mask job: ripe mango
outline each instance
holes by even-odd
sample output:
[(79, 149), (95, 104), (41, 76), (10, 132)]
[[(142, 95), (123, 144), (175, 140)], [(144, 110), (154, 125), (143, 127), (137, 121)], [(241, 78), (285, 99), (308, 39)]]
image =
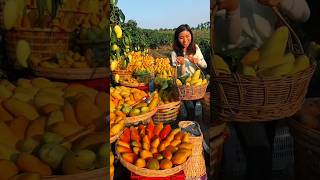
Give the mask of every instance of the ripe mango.
[(64, 116), (61, 110), (59, 110), (51, 112), (46, 123), (47, 128), (48, 127), (55, 124), (59, 122), (64, 122)]
[(32, 79), (31, 83), (32, 83), (33, 86), (40, 89), (45, 88), (53, 88), (55, 87), (55, 83), (45, 78), (39, 77), (37, 78)]
[(27, 118), (22, 117), (18, 117), (11, 121), (8, 125), (15, 136), (20, 140), (25, 138), (25, 133), (27, 129), (29, 124), (29, 120), (25, 119)]
[(136, 109), (132, 109), (129, 114), (130, 117), (136, 116), (140, 115), (140, 109), (138, 109), (134, 108)]
[(125, 121), (124, 120), (120, 120), (118, 123), (111, 127), (110, 132), (110, 136), (113, 136), (117, 134), (122, 130), (125, 125)]
[(69, 85), (69, 86), (65, 88), (65, 92), (64, 97), (75, 97), (77, 94), (82, 93), (83, 93), (89, 96), (92, 103), (96, 102), (95, 101), (95, 99), (98, 93), (98, 91), (92, 88), (90, 88), (86, 86), (79, 84), (73, 84)]
[(136, 160), (138, 161), (135, 162), (135, 166), (139, 167), (140, 168), (144, 168), (146, 165), (146, 161), (143, 159), (140, 158)]
[(117, 145), (116, 148), (119, 153), (129, 153), (133, 151), (129, 148), (123, 146)]
[(1, 103), (1, 99), (0, 101), (0, 122), (5, 122), (13, 120), (13, 116), (5, 109)]
[(6, 145), (10, 147), (15, 147), (18, 140), (18, 138), (7, 125), (3, 122), (1, 122), (0, 125), (0, 130), (1, 134), (0, 139), (0, 144), (2, 144)]
[(183, 143), (178, 146), (180, 150), (181, 149), (187, 149), (192, 150), (193, 146), (193, 144), (191, 143), (185, 143), (187, 142)]
[(223, 59), (223, 58), (217, 55), (214, 55), (212, 61), (213, 67), (217, 73), (230, 74), (231, 74), (231, 72), (228, 65)]
[(310, 62), (309, 58), (305, 55), (300, 55), (302, 56), (298, 56), (295, 61), (294, 66), (294, 67), (290, 73), (288, 74), (294, 74), (298, 72), (302, 71), (306, 69), (310, 66)]
[(242, 65), (240, 71), (240, 73), (247, 76), (251, 76), (255, 77), (256, 76), (256, 72), (254, 68), (252, 66)]
[(16, 163), (20, 170), (24, 172), (33, 173), (38, 173), (43, 176), (48, 176), (52, 175), (52, 172), (50, 167), (44, 163), (42, 162), (36, 157), (30, 154), (25, 153), (21, 153), (18, 157)]
[(25, 137), (33, 137), (35, 136), (44, 134), (45, 131), (46, 117), (42, 116), (40, 117), (35, 120), (30, 122), (26, 133)]
[(18, 144), (18, 149), (22, 152), (30, 154), (34, 153), (34, 152), (39, 149), (38, 148), (40, 144), (41, 143), (37, 140), (33, 138), (30, 137), (23, 140), (24, 141), (19, 141)]
[(107, 134), (106, 132), (95, 132), (88, 135), (82, 139), (77, 143), (74, 144), (73, 147), (74, 150), (88, 149), (92, 148), (96, 146), (98, 146), (106, 142)]
[(9, 179), (9, 178), (14, 176), (18, 174), (19, 171), (17, 167), (13, 162), (8, 160), (0, 159), (0, 167), (1, 171), (0, 175), (0, 179), (3, 180)]
[(3, 10), (3, 19), (5, 28), (8, 30), (15, 26), (16, 23), (18, 19), (19, 13), (18, 4), (16, 0), (9, 0), (11, 1), (6, 1)]
[(102, 111), (92, 102), (88, 96), (81, 96), (77, 101), (75, 105), (75, 110), (77, 118), (78, 121), (80, 125), (86, 126), (90, 124), (95, 120), (102, 116)]
[(46, 115), (48, 115), (55, 111), (56, 111), (60, 110), (61, 106), (54, 104), (48, 104), (41, 107), (41, 112)]
[(161, 159), (160, 165), (160, 169), (164, 169), (162, 170), (167, 169), (173, 168), (172, 167), (173, 165), (171, 161), (167, 159), (163, 159), (162, 161)]
[(39, 117), (39, 115), (36, 109), (33, 105), (27, 103), (19, 100), (15, 98), (12, 98), (5, 100), (3, 103), (4, 106), (9, 112), (17, 117), (22, 116), (29, 120), (34, 120)]
[(25, 40), (19, 40), (16, 47), (16, 57), (18, 62), (22, 67), (27, 68), (28, 66), (28, 64), (27, 59), (28, 61), (30, 54), (31, 56), (31, 48), (29, 43)]
[(34, 102), (37, 107), (40, 108), (48, 104), (54, 104), (59, 106), (63, 106), (64, 104), (64, 98), (60, 96), (54, 95), (48, 93), (43, 91), (39, 91), (36, 95), (34, 99)]
[(11, 90), (6, 87), (5, 85), (1, 84), (0, 85), (0, 98), (5, 99), (6, 99), (12, 96), (12, 94), (13, 94)]
[(80, 126), (72, 124), (67, 122), (61, 121), (62, 122), (58, 122), (52, 125), (49, 129), (53, 132), (65, 138), (66, 137), (73, 135), (83, 130), (84, 128)]
[(157, 138), (153, 140), (151, 144), (151, 147), (155, 148), (159, 148), (158, 147), (160, 143), (160, 138)]
[(124, 160), (132, 164), (136, 161), (137, 157), (138, 156), (134, 153), (124, 153), (121, 155)]
[(180, 143), (181, 145), (181, 140), (173, 140), (170, 144), (170, 145), (175, 147), (179, 145)]
[(157, 160), (158, 159), (150, 158), (147, 163), (147, 168), (150, 169), (155, 170), (159, 170), (160, 168), (159, 161)]
[(140, 153), (140, 157), (143, 159), (147, 159), (154, 156), (153, 155), (151, 152), (150, 152), (146, 150), (142, 150)]
[(173, 156), (171, 160), (174, 165), (179, 165), (184, 163), (184, 161), (185, 163), (188, 157), (188, 153), (186, 152), (178, 152), (180, 151), (176, 152)]
[(153, 158), (154, 158), (160, 161), (161, 160), (164, 158), (162, 154), (158, 153), (154, 153), (156, 154), (153, 154)]
[(169, 160), (171, 160), (172, 156), (172, 155), (171, 151), (167, 150), (164, 150), (162, 153), (163, 157)]
[(259, 50), (257, 49), (252, 49), (240, 60), (242, 61), (240, 61), (242, 65), (248, 66), (252, 66), (253, 65), (259, 60), (260, 54)]
[(260, 76), (267, 77), (280, 77), (284, 75), (286, 75), (290, 72), (291, 72), (294, 67), (294, 62), (295, 58), (293, 54), (291, 53), (287, 53), (283, 58), (283, 64), (278, 65), (268, 69), (266, 69), (260, 73), (259, 74)]
[(62, 169), (65, 175), (66, 174), (74, 174), (88, 171), (89, 169), (93, 168), (95, 160), (96, 160), (96, 156), (94, 152), (89, 150), (80, 150), (76, 152), (70, 152), (66, 154), (63, 160), (62, 165)]
[(79, 125), (77, 121), (75, 112), (73, 107), (69, 101), (67, 100), (66, 99), (64, 105), (63, 109), (64, 121), (70, 123), (77, 125)]
[(262, 46), (260, 50), (260, 58), (257, 64), (259, 71), (264, 69), (273, 67), (282, 64), (282, 58), (285, 52), (288, 39), (289, 35), (289, 31), (287, 27), (286, 26), (282, 26), (277, 29), (276, 30), (271, 36)]
[(117, 145), (122, 146), (127, 148), (131, 148), (130, 144), (126, 142), (119, 140), (117, 141)]

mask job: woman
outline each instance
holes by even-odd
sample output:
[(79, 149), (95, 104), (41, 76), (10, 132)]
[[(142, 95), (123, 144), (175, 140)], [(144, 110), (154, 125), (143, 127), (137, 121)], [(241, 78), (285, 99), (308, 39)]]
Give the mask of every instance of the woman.
[[(305, 0), (221, 0), (218, 4), (219, 10), (216, 17), (215, 24), (215, 52), (221, 53), (225, 50), (236, 47), (242, 47), (251, 46), (259, 48), (268, 37), (269, 38), (280, 22), (270, 7), (277, 7), (280, 11), (288, 16), (292, 20), (299, 22), (303, 22), (307, 21), (310, 15), (310, 11), (308, 5)], [(263, 123), (234, 123), (237, 132), (246, 155), (247, 169), (246, 180), (252, 180), (257, 179), (264, 180), (262, 179), (269, 180), (272, 176), (272, 159), (273, 143), (275, 132), (275, 121)]]
[(194, 42), (193, 34), (189, 25), (185, 24), (179, 26), (176, 30), (174, 35), (173, 52), (171, 53), (172, 61), (173, 66), (177, 66), (179, 67), (178, 76), (184, 75), (188, 72), (191, 76), (195, 71), (197, 67), (197, 66), (201, 68), (207, 68), (207, 64), (204, 58), (198, 45), (197, 46)]

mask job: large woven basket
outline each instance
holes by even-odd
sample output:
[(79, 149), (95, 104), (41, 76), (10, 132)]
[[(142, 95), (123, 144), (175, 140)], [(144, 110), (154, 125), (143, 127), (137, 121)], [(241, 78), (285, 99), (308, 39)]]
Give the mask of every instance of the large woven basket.
[[(198, 178), (204, 176), (206, 173), (206, 167), (204, 158), (203, 153), (203, 135), (201, 131), (199, 124), (198, 126), (198, 131), (200, 131), (201, 136), (190, 136), (190, 141), (193, 145), (192, 152), (192, 154), (189, 160), (185, 166), (184, 172), (187, 178)], [(195, 123), (196, 122), (188, 121), (180, 121), (179, 124), (178, 124), (181, 129), (183, 129), (190, 125)], [(191, 133), (192, 135), (192, 131), (187, 133)]]
[(150, 120), (152, 116), (154, 116), (158, 109), (156, 108), (153, 109), (153, 110), (141, 115), (131, 117), (127, 117), (125, 118), (125, 122), (126, 126), (132, 126), (132, 125), (134, 126), (139, 124), (140, 123), (148, 123)]
[(47, 180), (82, 180), (105, 180), (107, 177), (107, 173), (106, 168), (101, 168), (99, 169), (98, 169), (90, 171), (83, 173), (69, 175), (53, 176), (47, 176), (42, 178), (42, 179)]
[(6, 47), (7, 54), (9, 58), (15, 61), (16, 59), (16, 45), (19, 40), (26, 40), (30, 44), (31, 48), (31, 56), (35, 56), (41, 59), (48, 59), (53, 57), (57, 53), (63, 53), (68, 51), (69, 47), (70, 33), (61, 31), (55, 31), (51, 29), (46, 29), (36, 28), (28, 29), (22, 28), (18, 30), (13, 30), (7, 31), (5, 35)]
[[(227, 121), (250, 122), (257, 122), (274, 120), (292, 116), (294, 114), (299, 110), (305, 98), (310, 80), (315, 70), (316, 63), (312, 62), (309, 68), (293, 75), (287, 75), (280, 79), (265, 79), (254, 77), (241, 75), (237, 73), (229, 74), (218, 74), (213, 67), (211, 71), (213, 74), (213, 93), (214, 99), (213, 104), (217, 118)], [(288, 47), (290, 51), (297, 55), (300, 54), (304, 54), (301, 43), (298, 37), (276, 8), (273, 8), (274, 11), (283, 22), (290, 29), (291, 37), (288, 42)], [(213, 19), (217, 9), (217, 7), (213, 9)], [(294, 39), (297, 44), (292, 44)], [(297, 47), (294, 45), (298, 44)]]
[(320, 132), (303, 125), (295, 119), (287, 121), (289, 122), (290, 131), (294, 138), (294, 148), (295, 170), (295, 178), (298, 180), (307, 179), (314, 180), (319, 179), (320, 175)]
[(117, 156), (120, 161), (122, 165), (130, 171), (138, 175), (146, 177), (165, 177), (173, 175), (181, 171), (182, 170), (184, 170), (185, 166), (188, 162), (190, 159), (190, 158), (184, 163), (178, 166), (176, 166), (172, 168), (164, 170), (153, 170), (145, 168), (140, 168), (124, 160), (121, 156), (117, 150), (116, 152)]
[(166, 104), (160, 105), (158, 108), (158, 110), (153, 119), (156, 123), (159, 122), (163, 122), (163, 123), (175, 121), (178, 115), (179, 111), (179, 110), (181, 103), (180, 101), (175, 101), (177, 102), (173, 102)]

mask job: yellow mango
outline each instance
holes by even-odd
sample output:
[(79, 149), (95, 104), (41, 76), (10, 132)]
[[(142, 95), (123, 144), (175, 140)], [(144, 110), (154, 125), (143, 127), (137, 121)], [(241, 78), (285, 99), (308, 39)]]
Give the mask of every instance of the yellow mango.
[(24, 40), (19, 40), (16, 47), (16, 57), (18, 62), (22, 67), (27, 68), (28, 66), (28, 64), (27, 59), (28, 61), (30, 54), (31, 56), (31, 48), (28, 42)]
[(291, 53), (287, 53), (283, 58), (283, 64), (279, 65), (276, 66), (268, 69), (266, 69), (260, 73), (259, 74), (260, 76), (267, 77), (279, 77), (287, 74), (292, 71), (292, 70), (294, 67), (294, 61), (295, 59), (293, 54)]
[(13, 116), (5, 109), (1, 103), (1, 99), (0, 101), (0, 122), (5, 122), (13, 120)]
[(1, 134), (0, 139), (0, 144), (3, 144), (13, 148), (15, 147), (18, 140), (17, 136), (15, 136), (15, 135), (9, 127), (3, 122), (1, 122), (0, 125), (0, 130)]
[(4, 107), (11, 113), (15, 115), (17, 117), (22, 116), (29, 120), (34, 120), (39, 117), (39, 115), (36, 109), (33, 105), (27, 103), (19, 100), (15, 98), (11, 98), (3, 102)]
[[(191, 82), (195, 81), (196, 81), (200, 78), (201, 72), (199, 69), (198, 70), (197, 69), (193, 75), (192, 74)], [(193, 83), (191, 83), (191, 84), (192, 84)]]
[(32, 81), (31, 82), (33, 86), (40, 89), (43, 88), (53, 88), (55, 87), (55, 83), (54, 83), (51, 81), (45, 78), (42, 78), (41, 77), (37, 78), (32, 79)]
[(94, 104), (90, 99), (88, 96), (84, 95), (84, 96), (79, 97), (75, 105), (75, 110), (77, 119), (79, 124), (85, 126), (89, 125), (90, 124), (95, 120), (102, 116), (102, 112), (99, 107)]
[(187, 159), (189, 157), (187, 152), (177, 151), (173, 156), (171, 160), (174, 165), (179, 165), (184, 163)]
[(83, 127), (81, 127), (81, 126), (66, 122), (58, 122), (54, 124), (49, 128), (49, 129), (53, 132), (57, 134), (58, 134), (63, 137), (67, 137), (75, 134), (81, 131), (82, 129), (83, 131)]
[(0, 84), (0, 98), (5, 99), (6, 99), (12, 96), (13, 92), (12, 94), (12, 91), (2, 84)]
[(284, 55), (289, 35), (289, 31), (287, 27), (286, 26), (282, 26), (277, 29), (276, 30), (272, 35), (262, 46), (260, 50), (260, 58), (258, 62), (257, 61), (258, 69), (260, 70), (273, 67), (279, 65), (283, 63), (282, 58)]
[(256, 72), (254, 68), (251, 66), (246, 65), (242, 65), (241, 68), (240, 73), (247, 76), (254, 76), (255, 77), (256, 76)]
[(72, 149), (77, 150), (86, 149), (90, 149), (95, 147), (99, 147), (101, 144), (106, 143), (106, 137), (108, 136), (106, 132), (95, 132), (86, 136), (79, 141), (74, 144), (73, 145)]
[(64, 121), (70, 123), (77, 125), (79, 125), (78, 120), (77, 122), (75, 111), (73, 107), (70, 103), (69, 101), (65, 100), (65, 104), (63, 108)]
[(5, 28), (8, 30), (15, 26), (16, 23), (18, 19), (19, 15), (19, 13), (18, 4), (16, 0), (7, 0), (3, 9), (3, 19)]
[(43, 135), (45, 131), (46, 119), (46, 117), (42, 116), (40, 117), (35, 120), (30, 122), (26, 133), (25, 136), (26, 138), (33, 137), (39, 135)]
[(302, 71), (306, 69), (310, 66), (310, 62), (309, 58), (305, 55), (300, 55), (302, 56), (297, 57), (294, 64), (294, 68), (292, 70), (289, 74), (294, 74), (298, 72)]
[(213, 67), (217, 73), (230, 74), (231, 74), (231, 72), (228, 65), (223, 59), (223, 58), (217, 55), (214, 55), (213, 58), (212, 62)]
[(9, 126), (11, 130), (19, 140), (21, 140), (25, 138), (25, 133), (29, 124), (29, 120), (25, 119), (27, 118), (21, 117), (19, 117), (15, 119), (10, 122), (8, 126)]
[(2, 173), (0, 173), (0, 179), (3, 180), (9, 179), (9, 178), (14, 176), (18, 174), (19, 171), (17, 167), (14, 163), (14, 162), (7, 160), (0, 160), (0, 168)]
[(49, 166), (36, 157), (30, 154), (25, 153), (21, 153), (18, 158), (16, 163), (20, 170), (24, 172), (33, 173), (38, 173), (43, 176), (48, 176), (52, 175), (52, 172), (50, 166)]
[(250, 66), (254, 65), (259, 59), (260, 55), (260, 52), (256, 49), (251, 49), (241, 60), (241, 64), (243, 65)]

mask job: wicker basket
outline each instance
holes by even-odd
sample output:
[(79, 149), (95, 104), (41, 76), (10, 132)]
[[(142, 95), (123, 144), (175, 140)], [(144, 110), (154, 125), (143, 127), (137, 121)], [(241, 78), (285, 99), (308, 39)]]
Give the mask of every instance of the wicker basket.
[[(190, 138), (190, 142), (193, 143), (192, 155), (191, 156), (185, 167), (184, 172), (186, 177), (189, 178), (203, 177), (206, 173), (206, 167), (204, 158), (203, 153), (203, 135), (200, 129), (200, 127), (198, 124), (198, 131), (200, 131), (201, 136), (191, 136)], [(195, 124), (195, 122), (189, 121), (180, 121), (179, 124), (179, 126), (182, 130), (188, 126), (192, 124)], [(192, 131), (187, 133), (191, 133), (192, 135)]]
[(180, 101), (176, 101), (178, 102), (174, 102), (162, 105), (158, 107), (158, 110), (153, 119), (157, 124), (157, 122), (161, 122), (165, 123), (168, 122), (175, 121), (178, 115), (179, 111), (179, 110), (181, 103)]
[(90, 171), (83, 173), (76, 174), (70, 175), (52, 176), (47, 176), (42, 178), (42, 179), (47, 180), (71, 180), (69, 179), (76, 180), (105, 180), (107, 177), (107, 173), (105, 168), (102, 168), (98, 169)]
[(131, 77), (132, 76), (132, 72), (125, 70), (114, 70), (116, 71), (112, 71), (112, 73), (113, 79), (117, 73), (118, 74), (121, 80), (122, 79), (127, 79)]
[(158, 109), (156, 108), (151, 111), (141, 115), (131, 117), (127, 117), (125, 118), (125, 122), (126, 126), (132, 126), (132, 125), (134, 126), (139, 124), (140, 123), (148, 123), (150, 120), (152, 116), (154, 116)]
[[(318, 130), (312, 129), (299, 122), (297, 118), (293, 118), (288, 121), (291, 134), (294, 138), (294, 148), (295, 170), (295, 176), (298, 180), (303, 179), (319, 179), (320, 175), (320, 131)], [(306, 100), (306, 103), (314, 101), (320, 102), (320, 98), (312, 98)]]
[(178, 86), (178, 89), (181, 101), (182, 100), (195, 100), (202, 99), (204, 96), (205, 95), (208, 84), (204, 84), (206, 85), (194, 86), (185, 86), (187, 85)]
[(147, 84), (141, 83), (135, 84), (131, 84), (127, 82), (120, 82), (120, 85), (123, 86), (133, 88), (145, 87), (146, 85)]
[(119, 140), (119, 138), (122, 134), (123, 132), (123, 128), (118, 134), (112, 137), (110, 137), (110, 144), (114, 143), (118, 138)]
[(35, 75), (43, 77), (58, 79), (77, 80), (85, 80), (102, 78), (106, 78), (108, 75), (108, 69), (104, 67), (94, 68), (60, 68), (54, 69), (39, 67), (32, 67), (32, 69)]
[[(299, 110), (304, 100), (310, 80), (315, 70), (316, 63), (312, 62), (309, 68), (293, 75), (288, 75), (280, 79), (265, 79), (254, 77), (241, 75), (237, 73), (229, 74), (218, 74), (213, 67), (211, 71), (213, 74), (213, 93), (214, 99), (213, 104), (217, 117), (225, 121), (252, 122), (258, 122), (274, 120), (292, 116), (294, 114)], [(288, 27), (291, 33), (291, 38), (295, 38), (289, 40), (288, 47), (293, 54), (304, 54), (301, 42), (290, 26), (281, 15), (275, 7), (273, 10)], [(298, 45), (298, 49), (295, 49), (293, 42), (294, 39)], [(215, 14), (217, 8), (214, 8), (213, 15)]]
[(190, 159), (190, 158), (184, 163), (178, 166), (176, 166), (172, 168), (164, 170), (153, 170), (145, 168), (140, 168), (124, 160), (121, 156), (117, 150), (116, 152), (117, 156), (120, 161), (122, 165), (130, 171), (138, 175), (146, 177), (165, 177), (173, 175), (181, 171), (182, 169), (183, 171), (186, 164), (187, 164)]
[(68, 51), (69, 47), (70, 33), (59, 31), (55, 31), (51, 29), (43, 29), (39, 28), (27, 29), (22, 28), (18, 30), (13, 30), (7, 31), (5, 35), (6, 47), (7, 54), (9, 58), (15, 61), (16, 59), (16, 45), (19, 40), (25, 40), (30, 43), (31, 49), (31, 55), (38, 57), (41, 59), (48, 59), (52, 57), (57, 53), (63, 53)]

